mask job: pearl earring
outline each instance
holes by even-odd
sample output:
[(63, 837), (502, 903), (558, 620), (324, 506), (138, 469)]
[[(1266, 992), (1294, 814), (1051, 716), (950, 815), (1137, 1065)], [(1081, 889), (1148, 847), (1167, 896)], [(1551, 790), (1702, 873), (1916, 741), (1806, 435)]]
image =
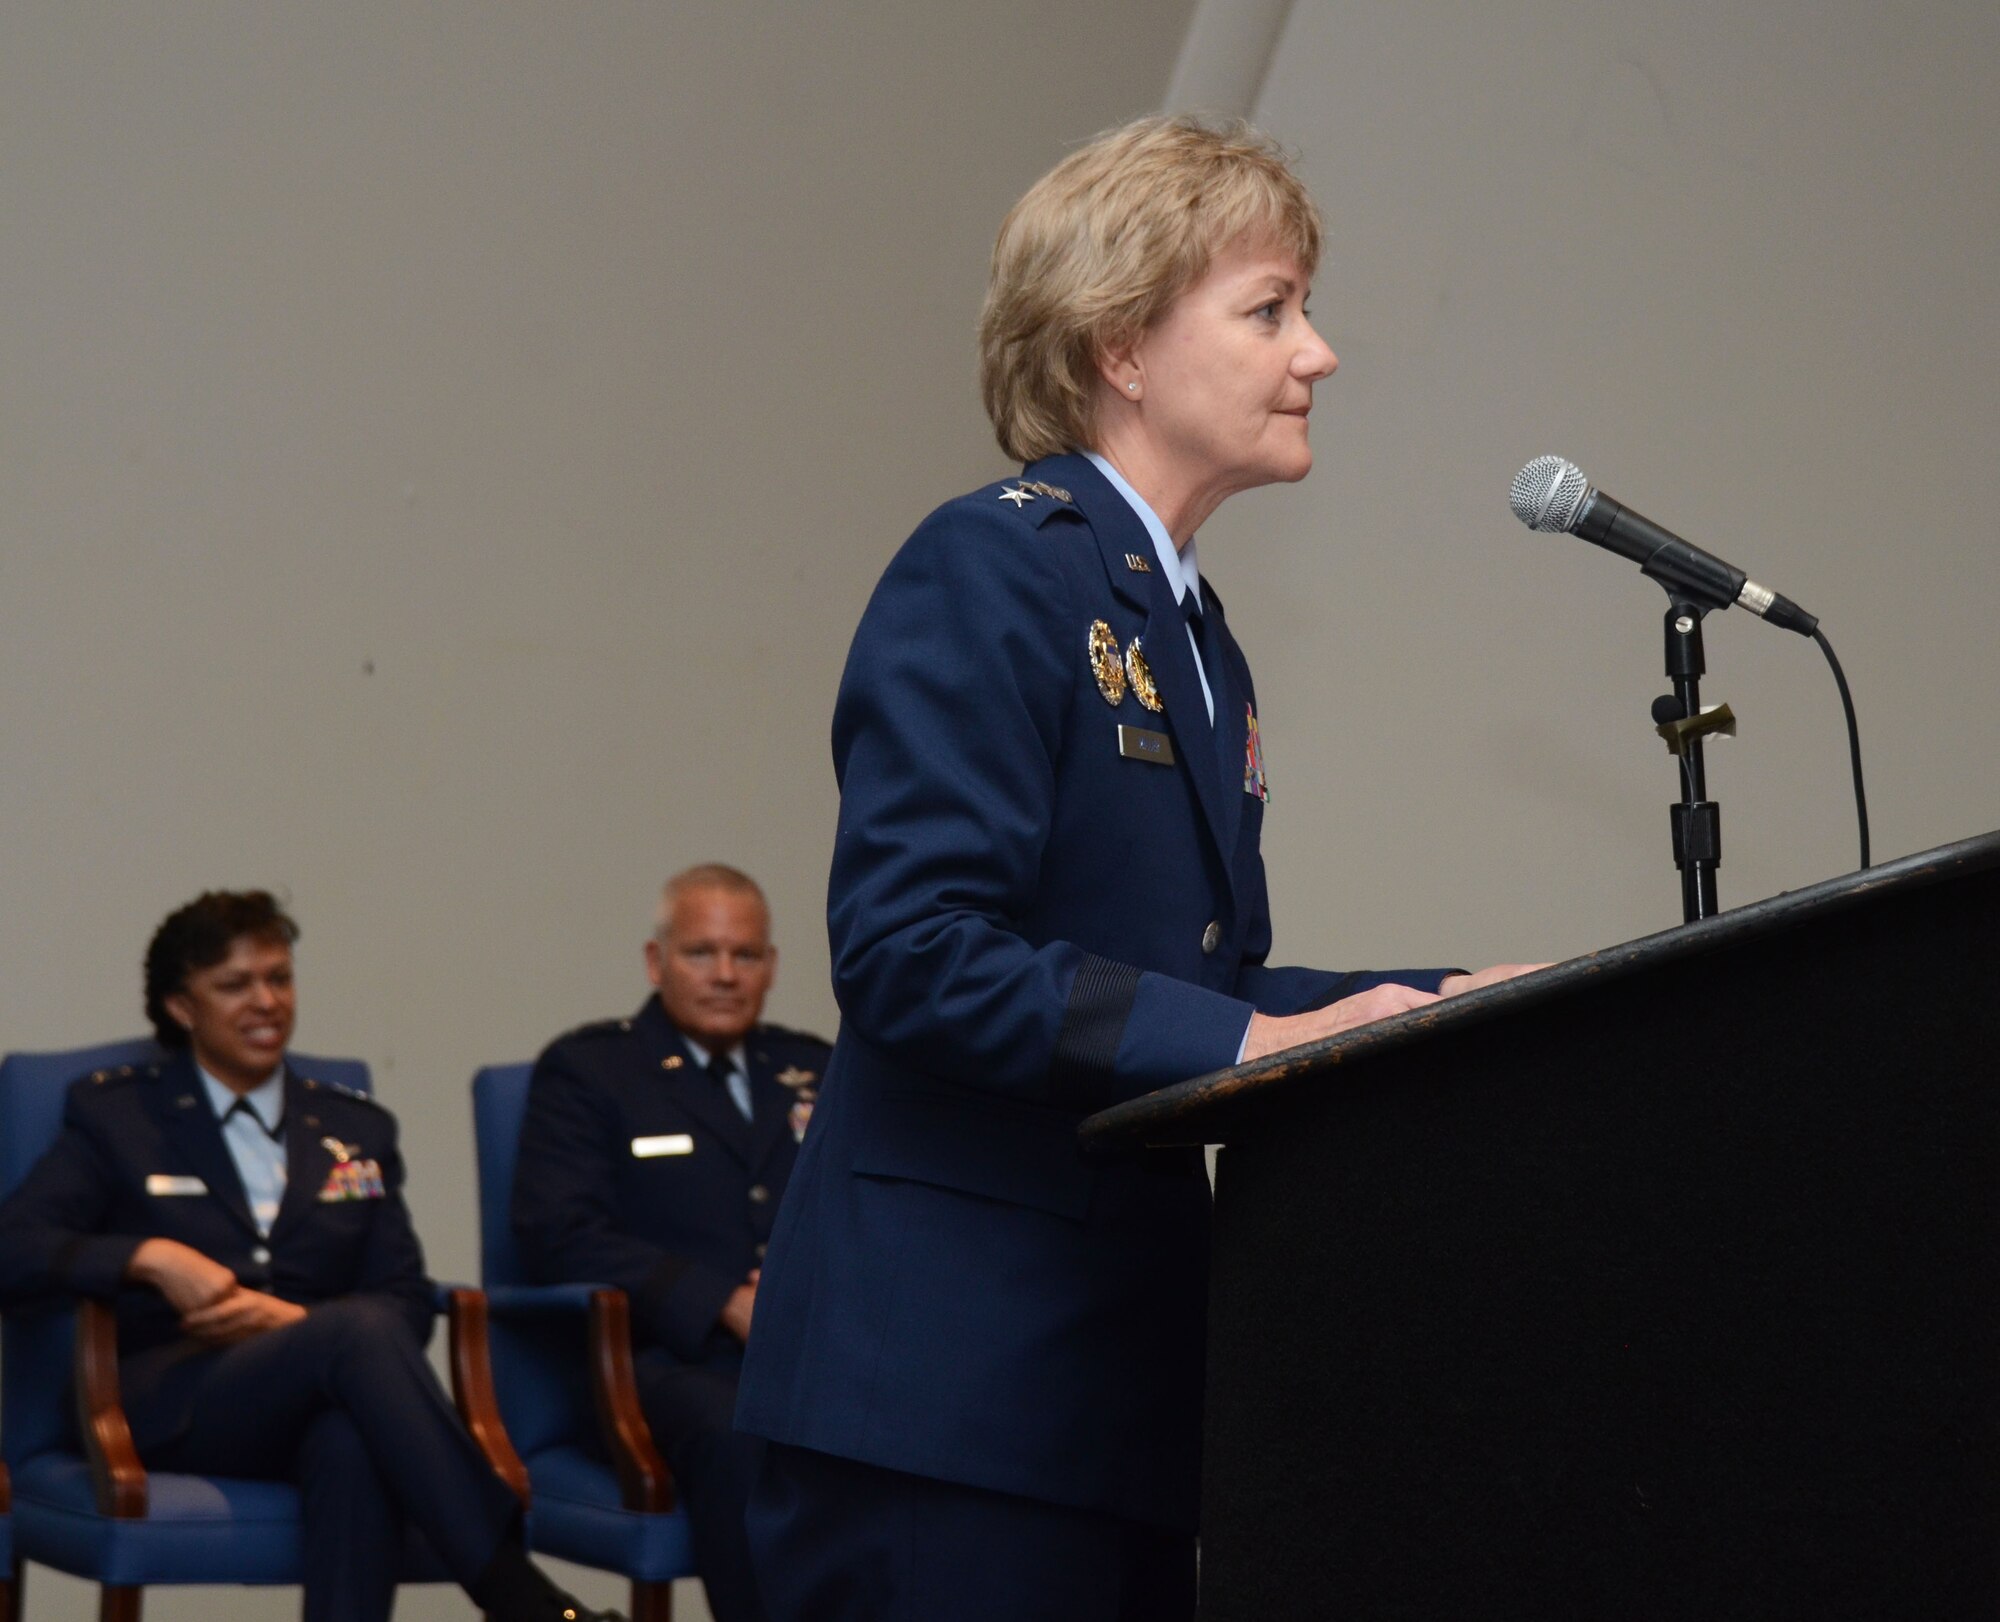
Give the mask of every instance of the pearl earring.
[(1138, 386), (1136, 382), (1128, 382), (1127, 386), (1128, 390), (1136, 392)]

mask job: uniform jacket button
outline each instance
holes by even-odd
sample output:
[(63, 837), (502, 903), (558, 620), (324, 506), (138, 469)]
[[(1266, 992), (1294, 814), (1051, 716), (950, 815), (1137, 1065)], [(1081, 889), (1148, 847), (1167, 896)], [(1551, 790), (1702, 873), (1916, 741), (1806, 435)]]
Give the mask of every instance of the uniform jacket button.
[(262, 1246), (253, 1249), (251, 1253), (251, 1260), (259, 1265), (268, 1265), (272, 1259), (270, 1250)]
[(763, 1184), (755, 1184), (748, 1189), (748, 1197), (753, 1204), (762, 1204), (767, 1202), (770, 1197), (769, 1189)]
[(1201, 949), (1204, 954), (1213, 954), (1217, 949), (1221, 941), (1221, 930), (1218, 922), (1212, 920), (1206, 925), (1201, 938)]

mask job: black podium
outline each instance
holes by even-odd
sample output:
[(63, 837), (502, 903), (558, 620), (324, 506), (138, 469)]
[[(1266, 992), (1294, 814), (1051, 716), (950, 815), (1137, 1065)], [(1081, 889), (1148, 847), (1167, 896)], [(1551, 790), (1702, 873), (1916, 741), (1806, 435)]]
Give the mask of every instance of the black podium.
[(1204, 1488), (1202, 1615), (1209, 1622), (1290, 1619), (1937, 1619), (2000, 1615), (2000, 833), (1772, 899), (1114, 1108), (1084, 1124), (1087, 1147), (1220, 1142)]

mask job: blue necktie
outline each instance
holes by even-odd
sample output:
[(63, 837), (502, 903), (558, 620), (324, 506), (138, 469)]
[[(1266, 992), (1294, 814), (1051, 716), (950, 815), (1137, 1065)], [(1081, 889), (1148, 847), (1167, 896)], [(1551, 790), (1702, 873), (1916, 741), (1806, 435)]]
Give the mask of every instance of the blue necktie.
[(747, 1079), (735, 1065), (728, 1054), (717, 1053), (711, 1056), (706, 1067), (708, 1075), (721, 1086), (746, 1123), (754, 1121), (752, 1099)]

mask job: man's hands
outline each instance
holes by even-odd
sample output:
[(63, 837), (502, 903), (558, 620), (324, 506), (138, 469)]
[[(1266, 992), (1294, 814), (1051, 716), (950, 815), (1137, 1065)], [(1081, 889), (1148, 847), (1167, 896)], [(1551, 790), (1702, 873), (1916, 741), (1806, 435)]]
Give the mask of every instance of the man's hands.
[(1242, 1057), (1243, 1062), (1334, 1035), (1358, 1026), (1542, 968), (1547, 964), (1507, 964), (1490, 966), (1475, 973), (1445, 976), (1438, 996), (1398, 984), (1384, 984), (1318, 1009), (1294, 1016), (1252, 1015)]
[(129, 1278), (158, 1290), (180, 1316), (182, 1330), (197, 1339), (220, 1346), (301, 1320), (306, 1308), (242, 1286), (231, 1270), (191, 1247), (169, 1239), (153, 1238), (142, 1241), (126, 1269)]
[(754, 1268), (748, 1276), (746, 1282), (736, 1287), (727, 1300), (718, 1318), (720, 1325), (741, 1342), (747, 1343), (754, 1308), (755, 1294), (762, 1270)]

